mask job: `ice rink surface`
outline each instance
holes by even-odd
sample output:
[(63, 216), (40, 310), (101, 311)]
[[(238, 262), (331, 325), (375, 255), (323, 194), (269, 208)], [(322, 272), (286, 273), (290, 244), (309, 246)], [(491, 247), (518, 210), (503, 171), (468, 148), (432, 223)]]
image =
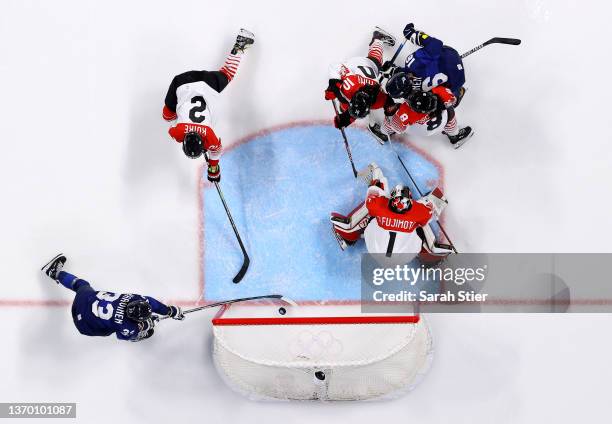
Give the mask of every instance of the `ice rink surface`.
[[(608, 394), (611, 316), (605, 315), (437, 315), (428, 317), (437, 346), (433, 367), (425, 381), (410, 395), (392, 402), (355, 404), (261, 403), (247, 401), (223, 385), (210, 362), (210, 313), (195, 314), (183, 323), (167, 322), (150, 341), (136, 344), (80, 336), (73, 327), (68, 306), (71, 294), (40, 276), (39, 267), (59, 250), (69, 255), (68, 268), (100, 289), (149, 294), (168, 301), (192, 302), (202, 297), (200, 162), (188, 160), (166, 134), (167, 125), (159, 115), (171, 76), (189, 69), (216, 69), (221, 66), (239, 27), (252, 29), (258, 40), (243, 60), (236, 79), (222, 95), (216, 128), (228, 150), (223, 179), (241, 178), (229, 170), (239, 164), (241, 146), (230, 147), (259, 132), (305, 122), (320, 122), (331, 119), (331, 108), (323, 99), (329, 63), (365, 53), (373, 25), (379, 25), (398, 35), (408, 21), (463, 52), (493, 36), (521, 37), (521, 47), (491, 46), (465, 59), (468, 92), (458, 112), (459, 123), (472, 125), (478, 134), (457, 152), (441, 137), (409, 139), (410, 145), (431, 157), (442, 166), (444, 190), (450, 202), (444, 222), (459, 250), (467, 252), (609, 252), (611, 136), (605, 125), (610, 88), (598, 77), (612, 65), (608, 50), (610, 6), (602, 2), (537, 0), (441, 2), (327, 2), (315, 0), (304, 3), (270, 2), (170, 2), (4, 1), (0, 6), (0, 89), (2, 93), (0, 192), (2, 198), (0, 319), (2, 332), (0, 402), (78, 402), (78, 423), (199, 421), (311, 423), (393, 421), (432, 423), (600, 422), (609, 420)], [(339, 137), (334, 136), (332, 156), (319, 155), (300, 140), (292, 153), (313, 155), (314, 176), (306, 173), (303, 190), (311, 197), (323, 184), (327, 195), (338, 177), (350, 173)], [(357, 188), (339, 187), (331, 205), (320, 210), (346, 212), (359, 194)], [(277, 183), (271, 178), (248, 182), (270, 199)], [(280, 152), (270, 143), (268, 154), (252, 145), (264, 170)], [(228, 200), (238, 212), (242, 193), (228, 193)], [(322, 241), (333, 253), (331, 234), (321, 228)], [(251, 228), (247, 232), (251, 249), (261, 235)], [(218, 285), (215, 297), (228, 294)], [(311, 210), (294, 211), (307, 218)]]

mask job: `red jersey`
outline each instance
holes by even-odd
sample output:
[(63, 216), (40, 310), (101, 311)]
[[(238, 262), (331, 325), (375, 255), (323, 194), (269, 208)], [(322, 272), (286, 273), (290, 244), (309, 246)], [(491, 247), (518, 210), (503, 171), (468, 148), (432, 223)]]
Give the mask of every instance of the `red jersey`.
[(381, 194), (382, 190), (380, 189), (375, 191), (373, 189), (368, 195), (366, 201), (366, 206), (370, 215), (376, 218), (378, 226), (386, 230), (391, 231), (407, 233), (411, 233), (417, 228), (427, 225), (432, 216), (432, 210), (427, 206), (421, 203), (413, 201), (412, 206), (409, 210), (401, 214), (395, 212), (389, 208), (389, 198)]
[[(421, 125), (428, 122), (430, 118), (429, 114), (414, 111), (405, 101), (399, 107), (395, 114), (391, 118), (389, 124), (394, 131), (398, 133), (405, 131), (408, 126), (417, 124)], [(443, 102), (445, 108), (452, 107), (456, 102), (456, 98), (450, 89), (442, 86), (436, 86), (430, 91), (438, 97), (439, 101)]]
[(220, 141), (216, 135), (213, 129), (208, 126), (204, 125), (188, 123), (179, 123), (168, 130), (169, 135), (175, 140), (180, 143), (182, 143), (186, 134), (190, 132), (196, 132), (200, 134), (204, 145), (204, 149), (208, 151), (211, 160), (211, 164), (215, 165), (218, 161), (221, 152), (222, 146)]

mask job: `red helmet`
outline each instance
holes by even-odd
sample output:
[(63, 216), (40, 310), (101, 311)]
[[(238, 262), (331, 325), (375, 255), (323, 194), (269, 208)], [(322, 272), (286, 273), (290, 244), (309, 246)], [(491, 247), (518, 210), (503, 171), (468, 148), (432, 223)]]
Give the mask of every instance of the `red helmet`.
[(391, 192), (389, 203), (389, 208), (393, 211), (397, 213), (404, 213), (410, 209), (412, 205), (412, 194), (409, 188), (402, 185), (397, 185)]

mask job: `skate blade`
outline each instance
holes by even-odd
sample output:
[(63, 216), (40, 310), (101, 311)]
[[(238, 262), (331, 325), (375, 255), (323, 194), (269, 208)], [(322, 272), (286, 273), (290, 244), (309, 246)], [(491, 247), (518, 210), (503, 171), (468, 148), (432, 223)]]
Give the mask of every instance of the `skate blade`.
[(454, 145), (454, 149), (458, 149), (462, 146), (474, 136), (475, 132), (473, 129), (469, 136), (460, 141)]
[(41, 268), (41, 272), (42, 270), (44, 272), (46, 268), (47, 268), (55, 261), (59, 258), (64, 256), (64, 254), (62, 252), (54, 257)]
[(239, 34), (240, 35), (244, 37), (246, 37), (254, 39), (255, 37), (254, 33), (246, 29), (242, 28), (241, 27)]
[(390, 37), (392, 41), (390, 45), (390, 47), (391, 47), (395, 46), (396, 42), (396, 39), (394, 35), (393, 35), (389, 32), (378, 26), (375, 26), (375, 30), (385, 35)]

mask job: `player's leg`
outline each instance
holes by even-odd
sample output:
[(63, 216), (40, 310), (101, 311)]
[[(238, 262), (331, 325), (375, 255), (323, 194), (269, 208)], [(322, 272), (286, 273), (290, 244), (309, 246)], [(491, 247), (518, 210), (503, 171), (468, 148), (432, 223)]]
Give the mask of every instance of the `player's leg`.
[(448, 245), (443, 244), (436, 241), (436, 237), (430, 224), (428, 224), (423, 227), (417, 229), (417, 233), (423, 241), (422, 247), (418, 257), (425, 264), (433, 265), (440, 262), (447, 258), (452, 252), (452, 247)]
[(228, 83), (233, 79), (237, 71), (244, 53), (250, 46), (254, 44), (255, 38), (253, 33), (245, 29), (241, 29), (231, 50), (219, 72), (223, 74), (226, 78)]
[(41, 269), (48, 277), (67, 288), (76, 292), (81, 288), (90, 286), (88, 282), (77, 277), (63, 270), (63, 268), (67, 260), (66, 256), (62, 254), (58, 254)]
[(349, 246), (355, 244), (360, 238), (370, 219), (365, 202), (359, 205), (347, 216), (332, 212), (330, 219), (332, 223), (332, 227), (333, 233), (343, 251)]
[(391, 34), (384, 30), (379, 27), (375, 27), (370, 44), (369, 45), (368, 55), (367, 57), (374, 62), (377, 66), (380, 71), (383, 63), (383, 45), (391, 46), (395, 46), (395, 38)]
[(90, 284), (86, 281), (76, 276), (65, 271), (61, 271), (58, 275), (58, 280), (57, 278), (58, 283), (71, 290), (75, 292), (79, 292), (82, 288), (86, 287), (90, 287)]
[(369, 123), (368, 128), (371, 133), (377, 141), (381, 144), (383, 144), (389, 140), (389, 133), (385, 125), (385, 118), (384, 109), (371, 109), (369, 116)]
[(474, 134), (472, 128), (468, 126), (460, 128), (457, 122), (456, 112), (454, 108), (447, 109), (447, 114), (448, 118), (446, 124), (445, 124), (443, 133), (446, 134), (451, 144), (456, 148), (460, 147), (463, 144)]

